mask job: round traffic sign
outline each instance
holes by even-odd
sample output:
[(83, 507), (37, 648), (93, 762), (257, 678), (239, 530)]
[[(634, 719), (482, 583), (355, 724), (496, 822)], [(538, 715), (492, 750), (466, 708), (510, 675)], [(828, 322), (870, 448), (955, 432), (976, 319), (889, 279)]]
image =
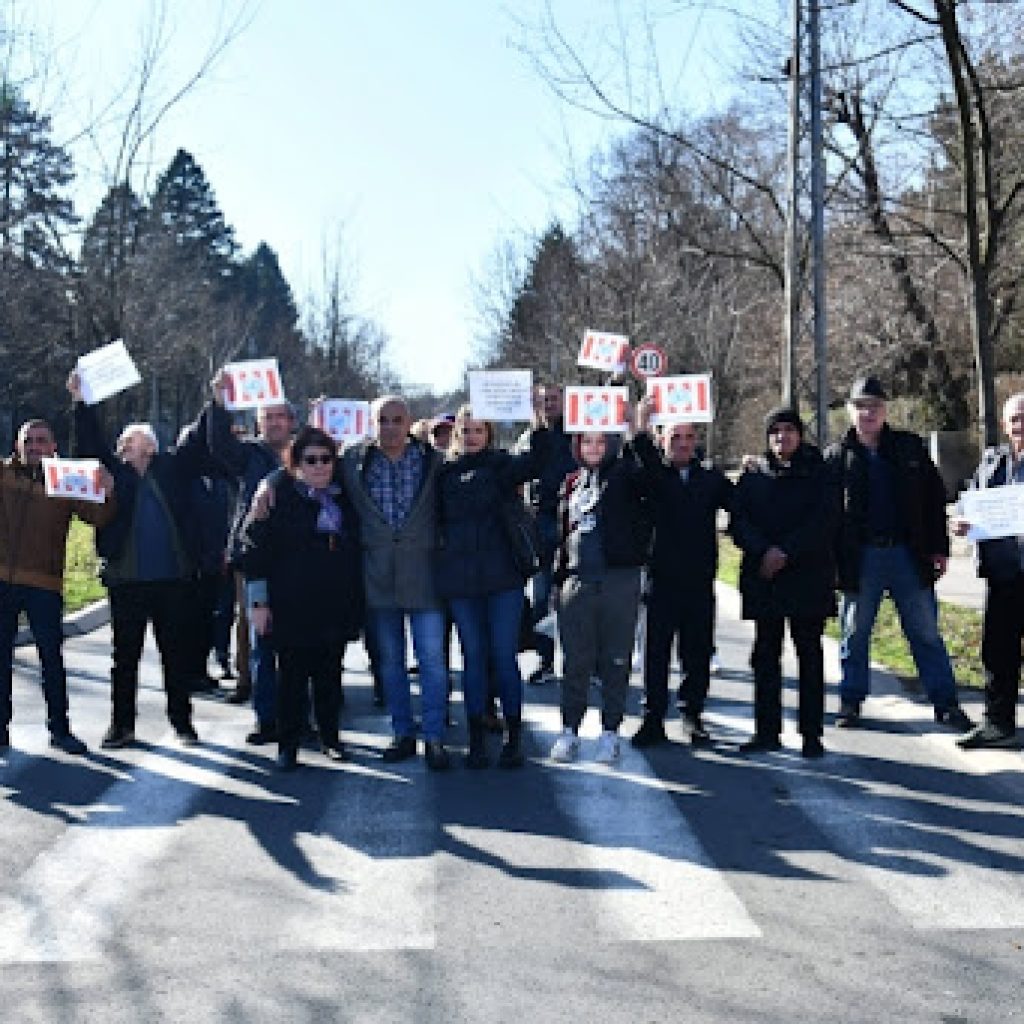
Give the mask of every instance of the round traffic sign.
[(641, 378), (664, 376), (667, 369), (667, 354), (661, 347), (651, 343), (645, 343), (635, 348), (632, 355), (631, 368), (634, 376)]

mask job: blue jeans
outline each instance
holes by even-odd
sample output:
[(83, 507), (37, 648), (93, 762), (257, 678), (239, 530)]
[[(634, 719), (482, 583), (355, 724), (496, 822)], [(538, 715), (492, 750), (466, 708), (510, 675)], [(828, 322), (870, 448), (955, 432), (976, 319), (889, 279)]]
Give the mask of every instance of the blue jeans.
[(422, 701), (422, 724), (424, 739), (428, 741), (440, 741), (443, 737), (446, 718), (447, 680), (443, 651), (446, 634), (444, 612), (439, 609), (413, 610), (378, 608), (367, 611), (367, 628), (372, 630), (379, 661), (379, 670), (396, 738), (414, 736), (410, 683), (406, 668), (406, 647), (405, 624), (408, 618), (418, 667)]
[(887, 590), (896, 605), (903, 631), (910, 646), (920, 680), (929, 699), (937, 709), (944, 710), (957, 704), (956, 686), (948, 654), (938, 628), (938, 608), (934, 588), (923, 586), (907, 546), (882, 547), (866, 546), (863, 551), (859, 591), (843, 593), (840, 612), (842, 633), (840, 652), (842, 671), (840, 695), (841, 702), (860, 705), (870, 690), (869, 652), (872, 631), (882, 597)]
[(42, 687), (47, 710), (47, 727), (52, 734), (60, 735), (69, 731), (66, 676), (61, 650), (63, 637), (62, 626), (63, 601), (60, 593), (42, 588), (0, 582), (0, 728), (8, 728), (12, 715), (13, 650), (19, 612), (26, 612), (39, 655)]
[(484, 713), (489, 673), (493, 668), (497, 681), (505, 719), (521, 717), (522, 697), (522, 681), (517, 662), (519, 626), (523, 609), (523, 592), (519, 587), (485, 595), (450, 599), (452, 613), (457, 626), (464, 659), (463, 690), (468, 716), (479, 717)]
[(272, 634), (261, 636), (256, 635), (255, 631), (250, 625), (250, 677), (252, 684), (252, 692), (253, 706), (258, 727), (273, 729), (277, 720), (278, 687), (276, 657)]

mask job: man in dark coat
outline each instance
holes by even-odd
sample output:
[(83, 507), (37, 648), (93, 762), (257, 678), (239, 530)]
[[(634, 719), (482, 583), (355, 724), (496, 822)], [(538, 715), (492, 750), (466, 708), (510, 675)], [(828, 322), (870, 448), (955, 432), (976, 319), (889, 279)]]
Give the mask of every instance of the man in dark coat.
[[(1016, 709), (1021, 671), (1021, 643), (1024, 636), (1024, 536), (1019, 535), (982, 540), (977, 547), (978, 574), (987, 580), (981, 658), (986, 671), (985, 712), (983, 722), (956, 741), (962, 749), (993, 748), (1014, 748), (1018, 746), (1016, 731)], [(1003, 410), (1003, 423), (1009, 444), (985, 450), (974, 477), (973, 488), (986, 488), (1024, 485), (1024, 391), (1008, 398)], [(966, 535), (971, 524), (965, 518), (956, 522), (957, 534)]]
[(945, 572), (949, 554), (944, 485), (919, 435), (890, 427), (886, 422), (886, 394), (877, 376), (859, 377), (852, 386), (847, 407), (853, 425), (841, 441), (829, 447), (825, 457), (840, 503), (836, 550), (842, 623), (840, 709), (836, 725), (849, 728), (859, 725), (862, 703), (870, 689), (869, 653), (872, 630), (882, 596), (888, 592), (895, 603), (926, 694), (934, 706), (936, 720), (964, 732), (972, 725), (958, 704), (955, 681), (946, 647), (939, 630), (934, 582)]
[(751, 659), (755, 688), (755, 734), (740, 750), (751, 752), (779, 749), (782, 724), (781, 691), (781, 654), (787, 620), (799, 662), (799, 725), (805, 758), (823, 755), (824, 668), (821, 638), (826, 617), (835, 613), (833, 556), (831, 550), (832, 502), (819, 449), (803, 440), (804, 424), (794, 408), (777, 408), (765, 419), (768, 448), (763, 457), (743, 474), (737, 486), (730, 531), (743, 553), (740, 581), (744, 617), (755, 621), (755, 638)]
[(152, 426), (137, 422), (124, 428), (113, 451), (103, 435), (94, 407), (83, 404), (77, 372), (72, 374), (67, 384), (73, 397), (77, 456), (98, 458), (116, 480), (117, 510), (113, 520), (97, 532), (97, 551), (104, 560), (103, 579), (108, 589), (112, 632), (112, 717), (101, 745), (109, 750), (134, 744), (139, 667), (147, 624), (151, 623), (162, 663), (168, 718), (182, 745), (195, 745), (199, 740), (193, 727), (189, 687), (188, 603), (198, 548), (198, 533), (190, 499), (191, 482), (205, 470), (203, 446), (197, 441), (194, 430), (185, 434), (175, 451), (160, 453)]
[(638, 748), (665, 742), (664, 720), (668, 704), (668, 678), (672, 640), (678, 634), (682, 666), (686, 676), (681, 695), (683, 725), (694, 745), (711, 741), (701, 719), (710, 683), (710, 661), (714, 646), (714, 583), (717, 567), (717, 513), (731, 508), (734, 487), (720, 470), (696, 458), (697, 430), (693, 423), (676, 423), (666, 428), (661, 455), (647, 430), (653, 406), (647, 399), (638, 406), (637, 434), (633, 446), (648, 479), (649, 503), (654, 523), (654, 543), (651, 557), (644, 673), (646, 708), (643, 723), (630, 742)]

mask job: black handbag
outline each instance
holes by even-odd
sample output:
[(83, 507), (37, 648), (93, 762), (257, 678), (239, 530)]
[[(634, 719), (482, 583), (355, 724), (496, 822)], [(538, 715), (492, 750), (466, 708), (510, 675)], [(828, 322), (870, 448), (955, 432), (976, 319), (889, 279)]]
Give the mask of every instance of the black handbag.
[(500, 504), (500, 518), (516, 569), (527, 579), (536, 574), (541, 569), (541, 540), (534, 513), (517, 497)]

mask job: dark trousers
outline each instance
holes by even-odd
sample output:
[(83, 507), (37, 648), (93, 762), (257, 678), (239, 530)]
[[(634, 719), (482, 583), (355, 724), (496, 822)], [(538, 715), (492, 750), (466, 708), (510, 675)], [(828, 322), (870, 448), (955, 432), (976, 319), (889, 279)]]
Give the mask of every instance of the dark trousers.
[(190, 620), (188, 611), (189, 585), (184, 581), (120, 582), (108, 588), (113, 639), (112, 690), (112, 722), (119, 727), (134, 728), (137, 711), (138, 672), (147, 624), (151, 623), (162, 664), (168, 720), (178, 730), (191, 724), (191, 707), (188, 683), (189, 653), (187, 638)]
[(283, 750), (298, 750), (307, 719), (307, 696), (311, 685), (313, 697), (313, 711), (322, 745), (333, 745), (337, 743), (341, 693), (341, 680), (344, 647), (284, 647), (277, 650), (278, 670), (277, 720), (279, 748)]
[(189, 655), (188, 674), (190, 681), (204, 680), (207, 674), (207, 661), (214, 642), (214, 620), (220, 592), (221, 577), (219, 573), (200, 572), (190, 584), (189, 612), (191, 623), (187, 639)]
[(674, 585), (656, 580), (647, 604), (644, 680), (647, 713), (663, 719), (666, 715), (668, 706), (668, 680), (673, 639), (678, 635), (678, 650), (685, 678), (679, 695), (689, 714), (698, 715), (702, 713), (710, 685), (710, 659), (713, 651), (714, 619), (713, 581), (682, 581)]
[(790, 635), (797, 653), (799, 672), (799, 731), (804, 738), (820, 737), (823, 731), (824, 687), (823, 653), (821, 641), (824, 625), (823, 618), (773, 616), (755, 619), (755, 639), (750, 661), (754, 676), (755, 702), (755, 731), (758, 736), (768, 739), (778, 739), (782, 730), (782, 713), (781, 698), (782, 684), (781, 661), (785, 627), (788, 619)]
[(32, 631), (39, 657), (43, 693), (47, 710), (47, 726), (51, 733), (59, 735), (69, 731), (66, 675), (62, 655), (62, 597), (60, 593), (41, 588), (0, 582), (0, 729), (8, 728), (12, 715), (13, 650), (20, 612), (25, 612)]
[(229, 663), (230, 641), (235, 615), (236, 592), (233, 575), (229, 572), (220, 572), (218, 576), (217, 588), (213, 619), (213, 648), (222, 667), (226, 668)]
[(983, 628), (982, 651), (982, 662), (986, 672), (986, 719), (998, 728), (1011, 731), (1015, 729), (1017, 699), (1021, 668), (1021, 642), (1024, 635), (1024, 571), (1008, 582), (988, 582)]

